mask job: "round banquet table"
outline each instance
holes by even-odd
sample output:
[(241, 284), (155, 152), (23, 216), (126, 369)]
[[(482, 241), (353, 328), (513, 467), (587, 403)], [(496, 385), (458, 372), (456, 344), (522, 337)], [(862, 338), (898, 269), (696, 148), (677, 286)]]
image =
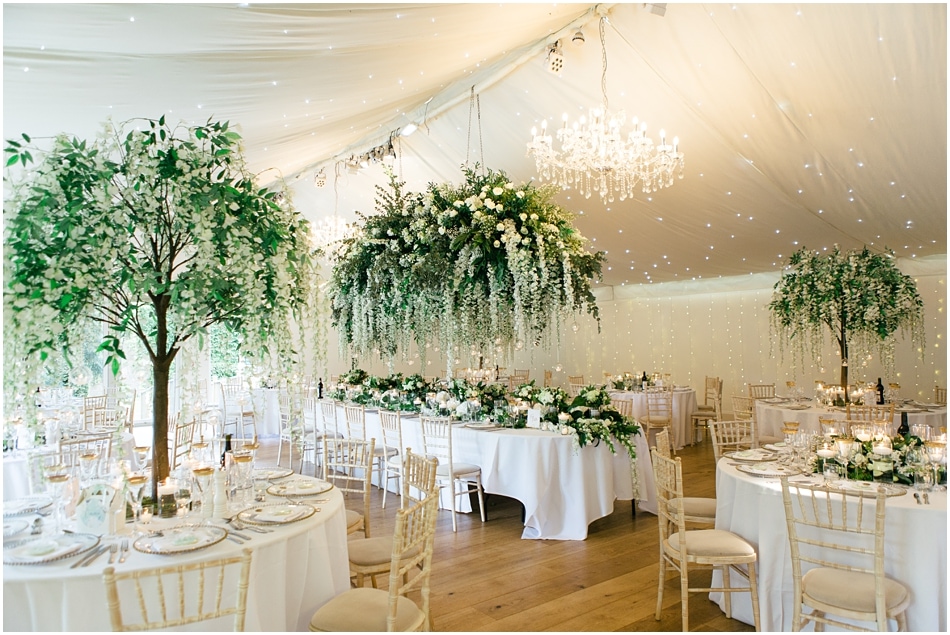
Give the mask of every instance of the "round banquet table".
[[(694, 389), (683, 387), (673, 389), (673, 406), (671, 434), (674, 447), (678, 450), (683, 448), (691, 439), (693, 433), (691, 415), (697, 408), (696, 393)], [(633, 407), (633, 417), (638, 420), (646, 417), (647, 413), (646, 393), (639, 391), (629, 391), (609, 390), (610, 397), (614, 399), (632, 401)]]
[[(313, 612), (333, 597), (350, 587), (345, 513), (342, 494), (335, 489), (319, 496), (328, 502), (315, 504), (321, 510), (309, 518), (274, 528), (271, 533), (241, 532), (251, 538), (242, 546), (228, 539), (198, 551), (173, 556), (147, 554), (131, 549), (126, 563), (113, 565), (117, 571), (144, 569), (236, 556), (246, 547), (253, 551), (249, 583), (245, 629), (249, 631), (306, 631)], [(69, 568), (76, 558), (40, 565), (3, 565), (3, 631), (111, 631), (102, 573), (109, 558), (104, 554), (87, 567)], [(229, 616), (212, 622), (196, 623), (191, 630), (231, 630), (234, 618)], [(153, 525), (175, 524), (173, 520), (153, 520)]]
[[(783, 421), (797, 421), (803, 429), (810, 432), (820, 432), (819, 418), (832, 418), (842, 420), (846, 418), (845, 408), (836, 408), (816, 407), (808, 401), (801, 404), (790, 402), (771, 403), (767, 400), (760, 399), (756, 401), (756, 420), (759, 425), (759, 435), (782, 438)], [(943, 406), (926, 410), (909, 407), (908, 416), (908, 425), (925, 424), (935, 429), (947, 426), (947, 408)], [(900, 425), (901, 411), (895, 410), (894, 423)]]
[[(572, 436), (530, 428), (486, 430), (471, 429), (460, 423), (452, 426), (454, 460), (480, 465), (484, 492), (518, 499), (525, 507), (525, 528), (521, 538), (537, 539), (585, 540), (590, 522), (613, 513), (615, 500), (633, 500), (629, 455), (618, 442), (614, 442), (616, 453), (612, 454), (604, 442), (596, 446), (577, 447)], [(641, 434), (635, 437), (639, 485), (639, 509), (656, 514), (652, 467), (646, 440)], [(419, 417), (402, 416), (403, 446), (420, 453), (424, 447)], [(366, 435), (380, 445), (382, 440), (378, 410), (366, 409)], [(455, 500), (460, 511), (472, 511), (468, 499)], [(341, 432), (346, 431), (342, 406), (337, 409)], [(444, 490), (442, 507), (449, 507), (448, 493)], [(393, 480), (389, 490), (397, 491)]]
[[(762, 631), (790, 631), (793, 611), (793, 586), (790, 551), (780, 482), (776, 479), (759, 478), (741, 473), (724, 458), (717, 464), (717, 504), (716, 527), (738, 534), (754, 546), (758, 555), (757, 565), (761, 627)], [(918, 505), (909, 493), (887, 499), (885, 535), (885, 574), (907, 586), (912, 601), (906, 611), (908, 631), (947, 632), (947, 491), (935, 492), (929, 494), (931, 505)], [(748, 624), (753, 624), (749, 594), (738, 593), (732, 597), (732, 616)], [(721, 593), (711, 593), (710, 598), (724, 607)], [(717, 571), (712, 586), (720, 585), (721, 578)]]

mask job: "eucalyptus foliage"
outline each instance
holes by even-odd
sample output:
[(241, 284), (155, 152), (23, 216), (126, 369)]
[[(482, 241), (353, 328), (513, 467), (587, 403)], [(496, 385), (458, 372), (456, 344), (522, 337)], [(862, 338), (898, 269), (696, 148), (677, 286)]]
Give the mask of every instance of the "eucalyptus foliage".
[(338, 327), (342, 342), (355, 354), (379, 353), (391, 357), (414, 341), (422, 351), (426, 343), (437, 342), (447, 353), (455, 344), (498, 353), (530, 343), (540, 343), (553, 324), (555, 328), (567, 315), (585, 310), (596, 318), (598, 313), (590, 281), (599, 277), (604, 257), (602, 252), (589, 253), (585, 248), (586, 239), (574, 228), (572, 214), (553, 203), (554, 186), (513, 185), (504, 173), (466, 168), (464, 184), (430, 184), (424, 193), (410, 193), (392, 174), (388, 188), (378, 187), (377, 215), (362, 215), (358, 233), (342, 242), (334, 263), (329, 290), (334, 324)]
[(282, 185), (279, 190), (259, 187), (246, 168), (239, 136), (225, 121), (172, 128), (162, 119), (138, 120), (117, 126), (109, 122), (93, 142), (59, 135), (47, 150), (38, 149), (27, 135), (6, 142), (7, 168), (15, 166), (5, 207), (4, 276), (5, 389), (24, 392), (35, 380), (35, 372), (52, 351), (69, 350), (84, 320), (93, 320), (106, 326), (100, 347), (115, 373), (123, 357), (122, 336), (131, 333), (141, 341), (150, 356), (154, 377), (154, 477), (162, 480), (167, 474), (168, 383), (170, 366), (184, 343), (195, 336), (204, 337), (210, 324), (221, 323), (241, 335), (241, 345), (247, 356), (288, 358), (294, 349), (288, 322), (311, 302), (314, 289), (307, 221), (294, 210)]
[(849, 361), (877, 350), (886, 366), (892, 364), (896, 330), (909, 335), (923, 351), (924, 338), (922, 312), (924, 307), (912, 278), (904, 274), (894, 265), (892, 253), (872, 253), (866, 247), (859, 251), (841, 252), (836, 245), (831, 252), (824, 255), (804, 248), (792, 255), (785, 272), (775, 286), (772, 300), (769, 305), (772, 316), (773, 329), (794, 345), (797, 352), (820, 358), (826, 328), (838, 344), (841, 356), (841, 384), (847, 387)]

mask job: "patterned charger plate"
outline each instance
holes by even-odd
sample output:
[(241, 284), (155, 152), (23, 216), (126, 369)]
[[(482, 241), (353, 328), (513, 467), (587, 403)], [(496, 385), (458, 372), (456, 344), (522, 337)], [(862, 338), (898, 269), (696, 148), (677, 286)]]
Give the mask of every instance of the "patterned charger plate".
[(775, 461), (774, 453), (763, 450), (753, 450), (743, 450), (724, 454), (725, 456), (730, 459), (741, 462), (752, 463), (758, 462)]
[(758, 464), (754, 465), (742, 465), (736, 466), (736, 470), (752, 476), (767, 478), (775, 478), (783, 476), (790, 476), (800, 474), (800, 470), (775, 464)]
[(275, 525), (293, 523), (313, 516), (317, 510), (313, 506), (302, 503), (277, 503), (275, 504), (261, 505), (246, 509), (237, 514), (237, 519), (241, 522), (257, 525)]
[(49, 497), (43, 496), (32, 496), (3, 502), (3, 517), (10, 517), (33, 513), (45, 509), (51, 505), (52, 501)]
[(14, 536), (30, 526), (30, 522), (23, 519), (12, 519), (10, 520), (5, 520), (3, 524), (3, 538), (5, 539)]
[(186, 524), (143, 536), (134, 541), (133, 546), (137, 551), (148, 554), (167, 555), (174, 555), (199, 550), (216, 544), (224, 540), (228, 533), (226, 529), (208, 524)]
[(253, 472), (254, 479), (263, 478), (269, 480), (275, 480), (289, 476), (294, 473), (292, 469), (278, 466), (277, 467), (255, 468)]
[(326, 492), (333, 488), (332, 484), (325, 481), (313, 479), (305, 480), (292, 480), (272, 485), (266, 489), (267, 493), (275, 496), (288, 497), (292, 497), (309, 496)]
[(23, 565), (44, 564), (57, 561), (87, 552), (99, 544), (100, 538), (96, 535), (85, 533), (64, 533), (52, 537), (46, 536), (32, 536), (26, 539), (13, 541), (4, 544), (3, 555), (3, 563), (11, 565)]
[(866, 492), (875, 494), (882, 489), (887, 497), (902, 496), (907, 493), (907, 489), (897, 485), (882, 483), (877, 483), (866, 481), (852, 481), (854, 480), (842, 481), (838, 480), (831, 484), (829, 489), (834, 490), (843, 490), (859, 492)]

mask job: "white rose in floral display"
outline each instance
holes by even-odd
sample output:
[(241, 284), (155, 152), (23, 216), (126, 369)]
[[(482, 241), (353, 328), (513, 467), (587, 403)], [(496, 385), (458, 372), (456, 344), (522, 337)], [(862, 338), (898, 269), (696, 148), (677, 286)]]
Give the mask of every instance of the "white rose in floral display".
[(500, 246), (500, 242), (499, 240), (495, 240), (493, 243), (493, 245), (495, 248), (499, 248)]
[(441, 235), (444, 235), (445, 233), (445, 228), (440, 226), (438, 229), (438, 233)]
[(504, 209), (504, 205), (500, 203), (497, 203), (495, 207), (495, 210), (498, 211), (503, 211)]
[(521, 199), (524, 198), (524, 192), (522, 191), (517, 191), (516, 194), (517, 198)]
[(464, 203), (464, 202), (460, 200), (457, 200), (452, 204), (457, 208), (461, 207)]
[(505, 184), (505, 188), (509, 190), (510, 190), (514, 188), (514, 184), (512, 182), (508, 182)]
[(522, 221), (526, 221), (528, 217), (526, 213), (521, 213), (519, 216), (519, 217)]
[(533, 212), (530, 216), (531, 220), (538, 220), (539, 218), (538, 214), (534, 213)]
[(496, 206), (492, 199), (486, 199), (485, 202), (485, 206), (486, 208), (491, 210), (495, 209)]
[(496, 226), (496, 229), (499, 231), (504, 231), (505, 227), (504, 224), (499, 222)]
[(504, 190), (503, 188), (499, 187), (494, 187), (492, 191), (492, 193), (496, 196), (503, 194)]
[(456, 398), (451, 398), (446, 402), (446, 406), (449, 410), (453, 410), (457, 409), (460, 403), (459, 400), (455, 399)]

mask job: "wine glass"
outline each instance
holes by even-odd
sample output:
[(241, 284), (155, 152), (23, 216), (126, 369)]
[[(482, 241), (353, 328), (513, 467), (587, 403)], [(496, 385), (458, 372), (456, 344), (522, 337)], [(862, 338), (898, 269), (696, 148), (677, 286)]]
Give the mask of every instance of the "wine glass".
[(46, 466), (45, 471), (48, 487), (48, 491), (53, 501), (55, 511), (53, 532), (58, 535), (64, 527), (65, 521), (65, 496), (70, 476), (67, 466), (60, 463), (57, 463)]
[(253, 458), (249, 453), (235, 453), (231, 464), (233, 483), (236, 493), (236, 501), (239, 505), (244, 506), (248, 504), (248, 497)]
[(98, 474), (98, 466), (99, 454), (90, 450), (86, 450), (79, 454), (78, 459), (80, 475), (80, 482), (82, 486), (86, 486), (94, 480)]
[(134, 450), (137, 460), (138, 469), (143, 472), (147, 469), (148, 459), (151, 448), (148, 446), (135, 446)]
[(176, 506), (176, 516), (183, 519), (188, 513), (194, 487), (192, 474), (186, 467), (180, 467), (177, 471), (177, 475), (174, 480), (175, 484), (174, 495)]
[(127, 499), (133, 510), (133, 528), (137, 533), (142, 509), (142, 503), (145, 487), (148, 480), (147, 475), (140, 473), (133, 473), (127, 479)]
[[(940, 466), (945, 456), (946, 450), (946, 443), (934, 440), (925, 441), (925, 447), (933, 472), (933, 483), (935, 487), (940, 483), (939, 474)], [(940, 486), (941, 490), (944, 487)]]
[(201, 517), (208, 517), (211, 515), (212, 495), (211, 489), (214, 472), (214, 468), (207, 465), (196, 467), (193, 471), (194, 481), (198, 496), (198, 504)]
[(843, 480), (847, 480), (847, 468), (853, 449), (854, 439), (850, 437), (838, 437), (835, 442), (838, 450), (837, 462), (841, 465), (842, 477)]

